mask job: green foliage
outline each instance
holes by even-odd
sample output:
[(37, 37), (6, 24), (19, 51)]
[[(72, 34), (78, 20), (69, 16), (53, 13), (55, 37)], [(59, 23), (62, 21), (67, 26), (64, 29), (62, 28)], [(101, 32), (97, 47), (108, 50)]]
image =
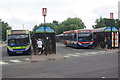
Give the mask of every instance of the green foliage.
[(96, 25), (92, 25), (93, 28), (97, 28), (106, 27), (114, 27), (118, 28), (118, 20), (116, 19), (109, 19), (100, 17), (100, 19), (96, 19), (96, 23), (95, 21)]
[[(79, 18), (68, 18), (68, 19), (59, 24), (57, 20), (56, 22), (55, 20), (51, 23), (46, 23), (45, 25), (53, 28), (56, 32), (56, 34), (60, 34), (64, 32), (65, 31), (71, 30), (82, 29), (86, 28), (86, 25), (85, 27), (84, 22), (81, 22), (83, 21)], [(44, 24), (41, 24), (38, 26), (36, 24), (33, 30), (34, 32), (38, 27), (42, 26), (44, 26)]]
[(120, 19), (118, 22), (118, 28), (120, 28)]
[[(0, 32), (1, 30), (0, 35), (2, 35), (2, 40), (5, 41), (6, 39), (6, 31), (12, 29), (8, 24), (8, 23), (5, 22), (0, 20)], [(1, 34), (1, 32), (2, 32), (2, 33)]]

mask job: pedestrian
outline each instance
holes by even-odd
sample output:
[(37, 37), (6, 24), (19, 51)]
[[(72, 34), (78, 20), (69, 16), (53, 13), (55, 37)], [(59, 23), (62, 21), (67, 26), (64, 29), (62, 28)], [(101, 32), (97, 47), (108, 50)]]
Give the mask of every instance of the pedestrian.
[(106, 48), (107, 42), (107, 37), (105, 37), (103, 45), (105, 49)]
[(36, 55), (36, 44), (35, 40), (36, 40), (34, 36), (32, 38), (32, 44), (34, 52), (34, 55)]
[(112, 49), (112, 41), (110, 37), (108, 37), (108, 42), (107, 40), (108, 48), (108, 49)]
[(44, 39), (41, 39), (42, 43), (42, 49), (41, 53), (42, 55), (44, 50), (45, 52), (45, 44)]
[(42, 50), (42, 44), (43, 44), (40, 38), (39, 38), (37, 42), (38, 48), (38, 53), (41, 54)]
[(104, 49), (105, 48), (105, 44), (104, 41), (102, 41), (100, 46), (102, 46), (100, 47)]

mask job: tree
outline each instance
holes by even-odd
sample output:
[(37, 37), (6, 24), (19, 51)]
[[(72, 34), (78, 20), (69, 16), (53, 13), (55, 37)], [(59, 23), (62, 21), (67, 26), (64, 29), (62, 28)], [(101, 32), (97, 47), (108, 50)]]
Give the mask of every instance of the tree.
[(0, 26), (2, 34), (1, 32), (0, 35), (2, 35), (2, 40), (5, 41), (6, 39), (6, 31), (12, 29), (8, 24), (7, 22), (1, 21), (0, 22)]
[(55, 20), (54, 19), (53, 24), (58, 25), (60, 25), (57, 23), (59, 22)]
[(96, 19), (95, 24), (96, 22), (96, 25), (92, 25), (93, 28), (98, 28), (105, 27), (105, 22), (103, 18), (101, 16), (100, 19)]
[(56, 34), (60, 34), (64, 32), (65, 31), (71, 30), (82, 29), (86, 28), (86, 25), (85, 27), (84, 22), (81, 22), (83, 21), (79, 18), (68, 18), (68, 19), (62, 22), (58, 27), (56, 32), (58, 33)]
[(120, 19), (118, 22), (118, 28), (120, 28)]
[[(65, 31), (71, 30), (82, 29), (86, 28), (86, 25), (85, 27), (84, 22), (81, 22), (83, 21), (79, 18), (68, 18), (68, 19), (59, 24), (58, 21), (55, 20), (51, 23), (46, 23), (45, 26), (48, 26), (53, 28), (56, 32), (56, 34), (60, 34), (64, 32)], [(34, 32), (38, 27), (44, 26), (45, 25), (41, 23), (39, 26), (35, 25), (33, 29)]]
[(100, 17), (100, 19), (96, 19), (95, 24), (96, 22), (96, 25), (92, 25), (93, 28), (97, 28), (106, 27), (114, 27), (118, 28), (118, 24), (117, 21), (118, 23), (117, 19), (112, 19), (104, 18)]

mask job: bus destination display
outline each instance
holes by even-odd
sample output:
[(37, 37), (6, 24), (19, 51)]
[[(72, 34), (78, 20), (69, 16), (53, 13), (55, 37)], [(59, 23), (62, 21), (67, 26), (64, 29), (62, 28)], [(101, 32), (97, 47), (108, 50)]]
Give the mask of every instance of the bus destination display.
[(21, 30), (22, 31), (11, 31), (11, 34), (26, 34), (26, 32)]

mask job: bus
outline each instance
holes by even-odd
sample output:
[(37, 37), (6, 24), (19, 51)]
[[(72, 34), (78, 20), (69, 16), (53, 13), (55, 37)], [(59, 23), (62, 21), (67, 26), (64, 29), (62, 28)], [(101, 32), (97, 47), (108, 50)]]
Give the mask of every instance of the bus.
[(79, 48), (83, 48), (81, 47), (86, 48), (92, 48), (93, 46), (93, 41), (94, 43), (93, 39), (93, 35), (92, 30), (88, 29), (78, 29), (80, 30), (75, 30), (67, 31), (63, 32), (64, 39), (64, 43), (67, 47), (68, 46)]
[(7, 30), (7, 51), (10, 56), (12, 55), (23, 54), (30, 54), (31, 52), (31, 46), (30, 33), (28, 30)]
[(58, 34), (60, 35), (56, 35), (56, 42), (63, 42), (63, 37), (64, 39), (63, 34)]

